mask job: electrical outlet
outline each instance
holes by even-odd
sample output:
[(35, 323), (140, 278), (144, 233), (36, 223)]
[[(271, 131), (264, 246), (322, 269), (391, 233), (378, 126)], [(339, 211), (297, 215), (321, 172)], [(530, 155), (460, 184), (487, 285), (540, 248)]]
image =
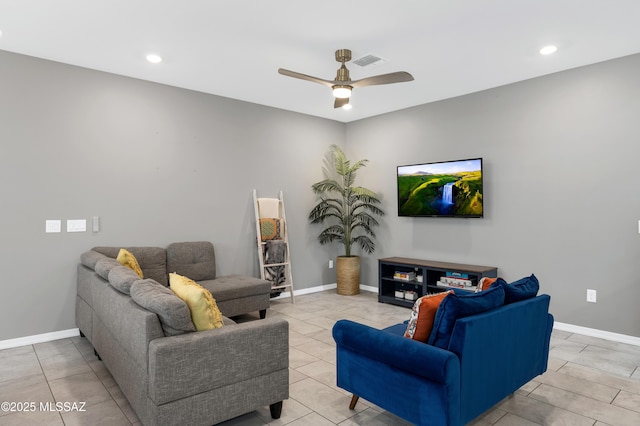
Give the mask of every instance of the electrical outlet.
[(332, 269), (334, 266), (333, 260), (329, 260), (329, 269)]
[(587, 289), (587, 299), (586, 297), (587, 302), (596, 303), (597, 297), (596, 290), (591, 289)]

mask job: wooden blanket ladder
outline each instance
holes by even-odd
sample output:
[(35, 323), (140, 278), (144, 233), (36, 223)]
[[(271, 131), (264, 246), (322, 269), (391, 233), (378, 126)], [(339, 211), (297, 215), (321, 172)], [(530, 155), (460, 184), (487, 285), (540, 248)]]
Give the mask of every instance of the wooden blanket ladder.
[(288, 291), (291, 299), (291, 303), (295, 303), (291, 266), (291, 260), (288, 237), (288, 229), (286, 219), (283, 196), (283, 192), (279, 191), (278, 198), (258, 198), (255, 188), (253, 193), (256, 227), (256, 238), (261, 278), (272, 282), (272, 294), (283, 293)]

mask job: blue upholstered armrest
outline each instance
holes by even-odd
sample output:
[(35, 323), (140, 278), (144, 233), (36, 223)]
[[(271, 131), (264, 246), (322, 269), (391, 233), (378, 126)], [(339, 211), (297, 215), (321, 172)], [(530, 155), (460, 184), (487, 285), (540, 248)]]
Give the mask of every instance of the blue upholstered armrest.
[(348, 320), (338, 320), (333, 328), (333, 336), (338, 348), (338, 355), (341, 347), (353, 351), (380, 362), (439, 383), (446, 383), (447, 378), (452, 373), (452, 369), (458, 371), (460, 366), (457, 356), (451, 352), (400, 336)]

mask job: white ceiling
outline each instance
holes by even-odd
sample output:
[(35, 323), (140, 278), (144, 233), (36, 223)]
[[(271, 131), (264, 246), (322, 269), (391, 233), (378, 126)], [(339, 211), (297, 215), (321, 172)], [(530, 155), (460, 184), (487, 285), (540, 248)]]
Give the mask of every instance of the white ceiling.
[[(313, 2), (300, 0), (181, 0), (0, 0), (0, 49), (307, 114), (347, 122), (413, 106), (482, 90), (580, 66), (640, 52), (640, 0), (329, 0)], [(321, 85), (280, 75), (276, 71), (280, 67), (331, 80), (339, 66), (334, 57), (334, 51), (341, 48), (352, 49), (354, 59), (371, 53), (386, 60), (383, 64), (367, 68), (347, 64), (353, 79), (397, 71), (407, 71), (415, 77), (413, 82), (354, 89), (351, 111), (334, 108), (330, 89)], [(559, 50), (551, 56), (541, 56), (537, 51), (546, 44), (556, 44)], [(164, 61), (156, 66), (146, 62), (145, 55), (152, 52), (161, 55)]]

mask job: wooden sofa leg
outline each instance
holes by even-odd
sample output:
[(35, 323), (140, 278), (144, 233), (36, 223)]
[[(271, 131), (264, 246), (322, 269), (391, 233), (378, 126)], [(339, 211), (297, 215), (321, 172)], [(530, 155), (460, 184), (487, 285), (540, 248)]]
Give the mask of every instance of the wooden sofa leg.
[(283, 405), (283, 401), (281, 401), (270, 405), (270, 413), (272, 418), (275, 419), (279, 419), (281, 416), (282, 409)]
[(265, 309), (259, 311), (260, 319), (264, 319), (266, 316), (267, 310)]
[(349, 405), (349, 409), (352, 410), (354, 410), (357, 403), (360, 397), (354, 394), (352, 397), (351, 401)]

